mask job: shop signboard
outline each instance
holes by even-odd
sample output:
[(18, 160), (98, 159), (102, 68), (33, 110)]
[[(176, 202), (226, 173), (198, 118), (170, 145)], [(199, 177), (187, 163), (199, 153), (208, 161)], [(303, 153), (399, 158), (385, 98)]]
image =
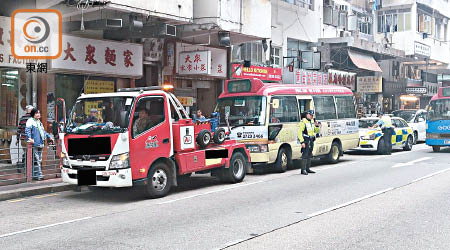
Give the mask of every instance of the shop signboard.
[(180, 52), (178, 58), (178, 74), (183, 75), (206, 75), (211, 74), (211, 70), (210, 66), (211, 62), (211, 51), (207, 50), (202, 51), (196, 51)]
[(113, 76), (134, 77), (138, 78), (142, 76), (143, 58), (143, 50), (142, 45), (138, 44), (99, 40), (63, 35), (63, 51), (61, 56), (57, 59), (50, 60), (50, 71), (57, 72), (74, 72)]
[(328, 69), (328, 83), (331, 85), (336, 85), (343, 86), (349, 88), (354, 91), (355, 90), (356, 74), (357, 73), (353, 73), (344, 71), (334, 70), (330, 69), (329, 71)]
[[(214, 48), (198, 45), (194, 45), (182, 43), (176, 43), (176, 52), (177, 56), (176, 63), (176, 73), (179, 75), (199, 75), (211, 77), (226, 78), (227, 76), (227, 54), (225, 49)], [(205, 57), (205, 53), (209, 55), (209, 59)], [(189, 69), (189, 65), (191, 65), (190, 70)], [(196, 58), (196, 54), (198, 55)]]
[(182, 105), (182, 106), (189, 107), (193, 106), (194, 100), (193, 102), (194, 98), (193, 97), (177, 96), (178, 99)]
[(427, 92), (427, 88), (425, 87), (406, 87), (406, 93), (409, 94), (426, 94)]
[(6, 17), (0, 16), (0, 67), (24, 68), (26, 68), (26, 62), (37, 62), (36, 60), (22, 59), (15, 59), (11, 52), (11, 17)]
[(431, 47), (427, 45), (418, 42), (414, 42), (414, 54), (417, 55), (426, 57), (430, 57), (431, 55)]
[(261, 80), (272, 81), (281, 81), (282, 79), (282, 72), (281, 68), (261, 67), (258, 66), (244, 67), (240, 64), (233, 64), (232, 68), (233, 72), (232, 77), (235, 78), (243, 78), (247, 79), (256, 78)]
[(299, 69), (296, 73), (296, 84), (313, 85), (328, 85), (328, 74), (324, 72), (314, 71)]
[(380, 76), (365, 76), (361, 77), (357, 77), (357, 92), (362, 93), (381, 93), (382, 91), (382, 77)]
[(94, 80), (86, 80), (84, 84), (84, 93), (87, 94), (107, 93), (111, 93), (114, 92), (114, 81)]

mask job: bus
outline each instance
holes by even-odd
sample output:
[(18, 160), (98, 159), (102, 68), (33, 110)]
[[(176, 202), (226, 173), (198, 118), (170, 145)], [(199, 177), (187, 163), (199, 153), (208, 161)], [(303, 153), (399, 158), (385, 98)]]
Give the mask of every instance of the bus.
[(358, 147), (359, 141), (358, 122), (353, 94), (350, 89), (339, 86), (319, 86), (273, 83), (265, 83), (258, 79), (238, 79), (226, 81), (223, 93), (219, 96), (215, 110), (220, 114), (220, 126), (226, 129), (231, 139), (245, 143), (251, 155), (252, 167), (261, 166), (273, 165), (278, 172), (283, 172), (292, 166), (292, 159), (301, 159), (301, 145), (297, 139), (298, 125), (302, 118), (301, 113), (310, 110), (314, 110), (316, 119), (321, 123), (321, 132), (315, 143), (312, 156), (319, 157), (325, 157), (331, 163), (337, 163), (344, 151)]
[(441, 87), (436, 95), (432, 97), (432, 98), (427, 108), (428, 110), (426, 125), (426, 144), (432, 147), (434, 152), (439, 152), (441, 147), (446, 146), (450, 146), (450, 87)]

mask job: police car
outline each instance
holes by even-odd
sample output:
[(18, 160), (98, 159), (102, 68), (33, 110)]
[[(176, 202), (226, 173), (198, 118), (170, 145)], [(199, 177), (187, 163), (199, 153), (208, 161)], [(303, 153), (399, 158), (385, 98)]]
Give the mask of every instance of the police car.
[[(369, 118), (361, 118), (359, 121), (359, 130), (360, 140), (359, 147), (355, 150), (377, 151), (380, 155), (384, 150), (384, 139), (383, 134), (380, 128), (370, 129), (374, 124), (378, 122), (379, 118), (375, 117), (371, 117)], [(394, 131), (391, 138), (392, 144), (393, 149), (402, 149), (406, 151), (411, 151), (414, 141), (414, 137), (413, 130), (404, 119), (397, 117), (391, 117), (392, 123), (394, 127)]]

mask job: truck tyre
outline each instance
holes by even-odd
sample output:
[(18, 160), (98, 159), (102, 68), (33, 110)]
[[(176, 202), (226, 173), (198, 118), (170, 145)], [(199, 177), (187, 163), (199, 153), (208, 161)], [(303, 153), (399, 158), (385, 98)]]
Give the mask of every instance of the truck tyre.
[(225, 140), (225, 129), (223, 128), (218, 128), (220, 129), (216, 129), (214, 133), (213, 139), (215, 144), (219, 144), (218, 145), (222, 144)]
[(248, 163), (248, 161), (244, 155), (240, 152), (234, 152), (231, 158), (229, 168), (225, 168), (221, 169), (219, 176), (220, 179), (224, 182), (232, 183), (236, 183), (241, 182), (244, 178), (246, 174), (246, 167)]
[(172, 180), (170, 180), (171, 173), (169, 167), (165, 164), (160, 162), (152, 166), (148, 174), (148, 183), (144, 189), (146, 195), (150, 198), (158, 198), (166, 196), (170, 190), (172, 184)]
[(340, 157), (341, 153), (340, 146), (338, 142), (334, 141), (331, 146), (330, 151), (326, 157), (328, 163), (333, 164), (335, 164), (339, 162)]
[(411, 135), (409, 135), (405, 143), (405, 146), (403, 148), (404, 151), (411, 151), (411, 150), (413, 146), (414, 141)]
[(290, 165), (291, 158), (289, 154), (285, 148), (283, 147), (281, 148), (280, 148), (278, 152), (277, 159), (274, 166), (275, 170), (276, 171), (280, 173), (286, 172), (288, 168), (288, 165)]
[(377, 154), (382, 155), (385, 153), (385, 148), (384, 137), (383, 137), (379, 139), (377, 147)]
[(432, 146), (433, 152), (440, 152), (440, 146)]
[(196, 140), (200, 147), (203, 148), (207, 147), (210, 144), (211, 140), (211, 134), (207, 129), (206, 131), (205, 129), (200, 131), (197, 137), (197, 140)]

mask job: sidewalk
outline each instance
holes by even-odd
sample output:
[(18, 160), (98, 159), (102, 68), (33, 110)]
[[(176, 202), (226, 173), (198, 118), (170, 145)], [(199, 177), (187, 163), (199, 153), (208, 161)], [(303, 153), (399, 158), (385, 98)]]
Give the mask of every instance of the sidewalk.
[(47, 180), (28, 183), (24, 183), (4, 186), (0, 186), (0, 201), (25, 197), (56, 192), (60, 192), (74, 189), (75, 185), (71, 185), (62, 182), (61, 178), (57, 178), (55, 179), (51, 179)]

